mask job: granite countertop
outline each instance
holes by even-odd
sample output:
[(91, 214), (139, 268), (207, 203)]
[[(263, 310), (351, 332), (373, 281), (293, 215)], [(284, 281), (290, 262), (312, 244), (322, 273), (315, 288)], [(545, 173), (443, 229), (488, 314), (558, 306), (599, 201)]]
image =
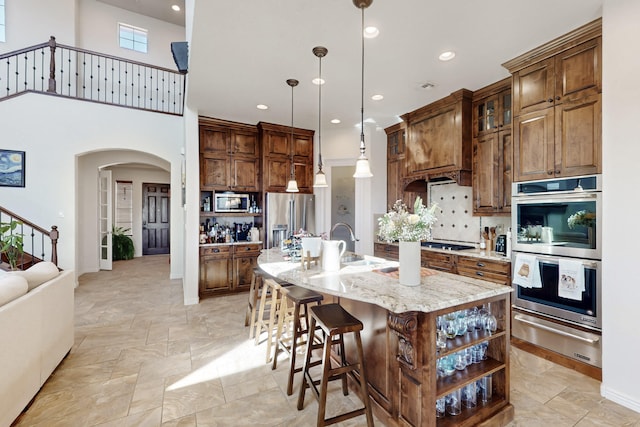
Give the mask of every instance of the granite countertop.
[(253, 244), (261, 244), (264, 242), (260, 240), (261, 241), (242, 241), (226, 243), (211, 243), (199, 244), (199, 247), (205, 247), (224, 246), (236, 245)]
[[(447, 249), (433, 248), (425, 246), (421, 246), (421, 250), (452, 254), (473, 257), (481, 258), (490, 260), (504, 262), (511, 262), (510, 258), (505, 256), (500, 253), (493, 251), (482, 250), (477, 248), (473, 249), (459, 250), (451, 250)], [(378, 243), (393, 245), (397, 246), (397, 243), (375, 242)]]
[(410, 311), (430, 312), (455, 306), (461, 304), (512, 292), (512, 288), (482, 280), (441, 272), (422, 277), (422, 285), (413, 287), (400, 285), (398, 279), (373, 271), (382, 268), (399, 266), (398, 262), (369, 256), (365, 256), (363, 262), (350, 263), (337, 272), (326, 272), (319, 266), (312, 264), (310, 270), (303, 269), (301, 262), (286, 261), (278, 248), (263, 250), (258, 259), (258, 264), (262, 270), (271, 275), (299, 286), (336, 296), (377, 305), (392, 312), (399, 313)]

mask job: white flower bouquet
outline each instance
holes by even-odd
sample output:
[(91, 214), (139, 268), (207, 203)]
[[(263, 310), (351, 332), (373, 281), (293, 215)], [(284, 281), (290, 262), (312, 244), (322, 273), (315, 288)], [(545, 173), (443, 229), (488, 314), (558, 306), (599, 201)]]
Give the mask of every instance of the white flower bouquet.
[(581, 210), (576, 212), (567, 219), (567, 222), (570, 229), (574, 229), (575, 226), (594, 227), (595, 223), (596, 214), (585, 210)]
[(434, 204), (428, 208), (424, 206), (420, 197), (417, 197), (414, 206), (414, 213), (409, 212), (406, 205), (399, 199), (395, 202), (391, 211), (387, 212), (383, 217), (379, 218), (379, 230), (378, 237), (382, 240), (389, 242), (400, 241), (414, 241), (429, 240), (431, 237), (431, 230), (433, 225), (437, 220), (435, 213), (438, 204)]

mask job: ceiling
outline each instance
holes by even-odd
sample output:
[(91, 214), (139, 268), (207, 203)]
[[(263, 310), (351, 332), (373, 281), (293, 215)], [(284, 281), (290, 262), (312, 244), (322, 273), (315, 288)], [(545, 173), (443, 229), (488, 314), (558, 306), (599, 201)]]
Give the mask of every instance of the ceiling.
[[(107, 4), (133, 12), (148, 16), (180, 26), (185, 26), (185, 0), (96, 0)], [(175, 11), (171, 9), (172, 4), (180, 7), (180, 11)]]
[[(255, 0), (229, 1), (194, 0), (193, 33), (189, 49), (189, 104), (203, 115), (251, 124), (261, 121), (284, 124), (291, 124), (291, 89), (285, 82), (291, 77), (301, 82), (294, 90), (294, 126), (312, 129), (318, 129), (318, 87), (310, 82), (318, 73), (319, 60), (311, 50), (320, 44), (329, 50), (322, 62), (322, 76), (327, 82), (322, 88), (322, 132), (332, 127), (353, 129), (360, 121), (361, 87), (361, 11), (349, 0)], [(602, 16), (602, 0), (483, 0), (375, 0), (365, 11), (365, 25), (375, 25), (381, 32), (377, 38), (365, 40), (364, 116), (381, 128), (397, 123), (400, 115), (437, 100), (461, 88), (476, 90), (510, 75), (500, 64)], [(118, 3), (148, 7), (155, 2), (148, 0), (108, 0), (113, 4)], [(446, 50), (456, 51), (456, 57), (448, 62), (440, 62), (437, 55)], [(383, 94), (384, 100), (371, 101), (372, 94)], [(268, 104), (269, 110), (257, 110), (256, 104)], [(436, 86), (427, 90), (421, 86), (429, 81)], [(335, 118), (342, 120), (338, 126), (328, 122)]]

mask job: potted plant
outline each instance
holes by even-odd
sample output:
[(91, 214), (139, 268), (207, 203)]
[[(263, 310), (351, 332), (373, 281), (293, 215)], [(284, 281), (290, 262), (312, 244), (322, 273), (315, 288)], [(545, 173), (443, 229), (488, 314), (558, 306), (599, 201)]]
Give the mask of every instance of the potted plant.
[(122, 227), (115, 227), (114, 225), (112, 232), (112, 258), (114, 261), (119, 260), (128, 260), (133, 259), (134, 255), (134, 247), (133, 240), (126, 233), (130, 231), (130, 229), (126, 229)]
[(4, 253), (12, 270), (17, 270), (17, 261), (23, 252), (23, 234), (16, 231), (18, 226), (22, 225), (21, 221), (11, 220), (12, 221), (0, 223), (0, 253)]

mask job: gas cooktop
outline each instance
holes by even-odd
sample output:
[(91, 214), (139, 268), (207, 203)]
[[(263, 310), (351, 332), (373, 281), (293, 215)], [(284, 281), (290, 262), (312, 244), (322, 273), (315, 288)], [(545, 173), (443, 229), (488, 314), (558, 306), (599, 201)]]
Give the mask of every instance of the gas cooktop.
[(433, 242), (428, 241), (426, 242), (421, 242), (422, 246), (436, 249), (453, 250), (462, 250), (473, 249), (476, 247), (466, 245), (449, 243)]

